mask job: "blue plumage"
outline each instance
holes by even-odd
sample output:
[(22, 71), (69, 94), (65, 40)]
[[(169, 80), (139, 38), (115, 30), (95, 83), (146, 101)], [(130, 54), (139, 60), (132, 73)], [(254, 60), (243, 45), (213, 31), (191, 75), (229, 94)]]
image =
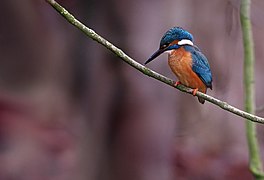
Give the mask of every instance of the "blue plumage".
[(160, 42), (160, 47), (162, 47), (162, 46), (170, 43), (174, 41), (174, 40), (178, 40), (187, 39), (191, 41), (193, 41), (193, 38), (192, 34), (191, 34), (182, 28), (180, 27), (173, 27), (164, 34)]
[(184, 46), (185, 50), (191, 53), (193, 62), (192, 66), (192, 70), (196, 73), (205, 84), (207, 87), (212, 89), (212, 76), (210, 68), (210, 66), (207, 59), (198, 48), (199, 47), (193, 46)]
[[(150, 62), (164, 52), (169, 52), (168, 61), (169, 65), (174, 74), (178, 77), (179, 81), (174, 85), (178, 85), (180, 83), (192, 88), (193, 88), (193, 95), (195, 95), (197, 91), (204, 93), (206, 93), (208, 87), (212, 89), (212, 76), (209, 64), (207, 59), (198, 48), (194, 45), (193, 40), (193, 36), (187, 31), (179, 27), (173, 27), (165, 33), (160, 42), (160, 48), (144, 63), (146, 64)], [(203, 104), (206, 101), (202, 98), (198, 97), (199, 102)]]

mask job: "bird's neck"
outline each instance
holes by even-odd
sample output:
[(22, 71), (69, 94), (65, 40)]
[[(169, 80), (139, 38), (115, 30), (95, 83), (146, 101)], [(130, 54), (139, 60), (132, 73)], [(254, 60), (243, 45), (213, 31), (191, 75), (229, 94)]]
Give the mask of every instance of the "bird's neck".
[(169, 61), (172, 60), (180, 60), (183, 56), (185, 52), (184, 47), (180, 47), (179, 49), (170, 50), (168, 56)]

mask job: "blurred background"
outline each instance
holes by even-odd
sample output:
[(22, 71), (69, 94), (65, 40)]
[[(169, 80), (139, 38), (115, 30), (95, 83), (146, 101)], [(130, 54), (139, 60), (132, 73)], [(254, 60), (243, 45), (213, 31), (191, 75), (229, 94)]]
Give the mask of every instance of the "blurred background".
[[(12, 1), (5, 0), (1, 2), (0, 55), (0, 180), (7, 180), (163, 180), (186, 179), (253, 179), (248, 169), (248, 152), (244, 128), (244, 120), (207, 102), (202, 106), (197, 99), (146, 76), (126, 64), (106, 49), (88, 38), (64, 19), (49, 5), (44, 0)], [(164, 32), (175, 26), (181, 26), (194, 34), (195, 42), (207, 57), (210, 63), (213, 76), (213, 90), (207, 93), (238, 107), (243, 109), (243, 54), (239, 14), (239, 0), (220, 0), (216, 1), (178, 0), (106, 0), (60, 0), (59, 2), (85, 24), (126, 52), (141, 64), (159, 47), (159, 42)], [(264, 1), (252, 0), (252, 18), (256, 57), (256, 94), (257, 108), (264, 104), (263, 88), (264, 46), (263, 42), (264, 18)], [(167, 64), (167, 56), (163, 55), (147, 66), (158, 72), (176, 80)], [(259, 126), (259, 139), (262, 157), (264, 157), (264, 135), (263, 126)], [(258, 116), (264, 116), (264, 111), (258, 111)]]

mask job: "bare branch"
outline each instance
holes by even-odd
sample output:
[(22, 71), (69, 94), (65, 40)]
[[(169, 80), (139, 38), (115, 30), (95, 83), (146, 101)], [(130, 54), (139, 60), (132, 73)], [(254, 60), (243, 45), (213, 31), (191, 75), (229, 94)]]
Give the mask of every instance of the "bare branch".
[[(245, 104), (245, 110), (246, 112), (254, 114), (255, 112), (255, 61), (254, 44), (252, 28), (250, 15), (251, 9), (251, 0), (240, 0), (240, 18), (242, 34), (244, 51), (244, 82)], [(248, 144), (249, 156), (249, 168), (252, 174), (256, 180), (264, 180), (264, 173), (262, 169), (262, 165), (259, 145), (257, 137), (257, 127), (255, 123), (248, 121), (245, 123), (246, 135)]]
[[(120, 49), (115, 46), (111, 43), (99, 35), (93, 30), (87, 27), (78, 20), (63, 7), (55, 1), (53, 0), (45, 0), (54, 8), (70, 23), (76, 27), (80, 30), (86, 35), (90, 38), (97, 42), (105, 47), (131, 66), (148, 76), (158, 80), (179, 90), (186, 93), (191, 94), (192, 94), (192, 89), (189, 88), (182, 85), (174, 86), (175, 82), (173, 80), (166, 77), (144, 66), (137, 62), (127, 55)], [(246, 112), (234, 107), (223, 101), (217, 99), (213, 97), (206, 94), (200, 93), (202, 92), (197, 92), (196, 96), (200, 97), (223, 109), (239, 116), (247, 119), (251, 121), (259, 123), (264, 124), (264, 118), (256, 116), (252, 114)]]

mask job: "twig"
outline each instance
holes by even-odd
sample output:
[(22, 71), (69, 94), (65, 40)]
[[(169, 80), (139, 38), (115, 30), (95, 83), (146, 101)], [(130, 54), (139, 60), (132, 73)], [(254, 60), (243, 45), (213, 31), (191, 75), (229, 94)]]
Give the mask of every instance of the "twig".
[[(242, 32), (243, 37), (244, 57), (244, 79), (245, 101), (245, 111), (254, 114), (255, 112), (255, 97), (254, 66), (255, 62), (254, 47), (253, 35), (251, 26), (250, 13), (251, 0), (241, 0), (240, 7), (240, 16)], [(256, 124), (247, 120), (246, 125), (246, 133), (248, 145), (249, 153), (249, 166), (252, 173), (255, 179), (259, 179), (264, 180), (264, 174), (262, 170), (262, 164), (260, 155), (260, 151), (257, 137), (257, 133)]]
[[(105, 47), (111, 51), (120, 58), (131, 66), (140, 71), (144, 74), (148, 76), (158, 80), (179, 90), (186, 93), (192, 94), (192, 89), (189, 88), (182, 85), (174, 86), (175, 82), (172, 80), (146, 67), (137, 62), (127, 55), (120, 49), (115, 46), (111, 43), (99, 35), (94, 31), (91, 29), (87, 27), (78, 20), (64, 8), (54, 0), (45, 0), (57, 11), (70, 23), (76, 27), (80, 30), (86, 35), (90, 38), (101, 44)], [(196, 96), (201, 97), (206, 100), (225, 110), (254, 122), (264, 124), (264, 118), (256, 116), (252, 114), (246, 112), (234, 107), (223, 101), (217, 99), (213, 97), (206, 94), (200, 93), (202, 92), (197, 92)]]

